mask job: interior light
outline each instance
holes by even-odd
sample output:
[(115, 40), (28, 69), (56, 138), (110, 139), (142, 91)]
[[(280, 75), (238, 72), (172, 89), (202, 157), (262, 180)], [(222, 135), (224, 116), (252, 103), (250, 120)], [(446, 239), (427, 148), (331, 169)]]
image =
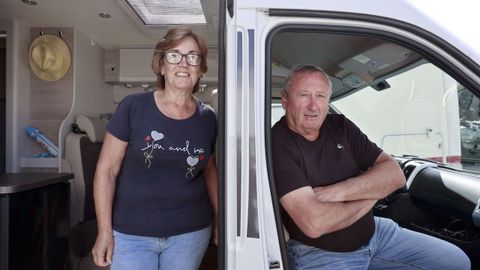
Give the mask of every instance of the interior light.
[(22, 0), (22, 2), (28, 5), (33, 5), (31, 6), (37, 5), (37, 2), (33, 0)]
[(206, 21), (200, 0), (126, 0), (129, 5), (145, 25), (169, 25), (192, 24), (206, 24)]
[(111, 17), (111, 15), (110, 14), (105, 12), (101, 12), (100, 14), (99, 12), (99, 17), (106, 19), (112, 18)]

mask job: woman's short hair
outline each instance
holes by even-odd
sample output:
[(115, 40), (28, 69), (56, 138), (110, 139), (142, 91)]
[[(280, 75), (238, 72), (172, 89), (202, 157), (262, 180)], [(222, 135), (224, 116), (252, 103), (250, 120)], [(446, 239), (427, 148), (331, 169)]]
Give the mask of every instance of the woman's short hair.
[[(154, 50), (152, 62), (151, 66), (154, 73), (156, 74), (157, 78), (156, 84), (159, 89), (163, 90), (165, 87), (165, 77), (161, 74), (161, 70), (163, 66), (166, 52), (176, 46), (180, 43), (187, 37), (193, 38), (197, 44), (199, 48), (202, 59), (200, 66), (200, 70), (202, 74), (206, 73), (208, 69), (206, 60), (208, 49), (204, 39), (190, 29), (186, 28), (174, 28), (169, 30), (166, 34), (156, 45)], [(198, 80), (193, 89), (193, 93), (196, 93), (199, 89), (199, 82)]]

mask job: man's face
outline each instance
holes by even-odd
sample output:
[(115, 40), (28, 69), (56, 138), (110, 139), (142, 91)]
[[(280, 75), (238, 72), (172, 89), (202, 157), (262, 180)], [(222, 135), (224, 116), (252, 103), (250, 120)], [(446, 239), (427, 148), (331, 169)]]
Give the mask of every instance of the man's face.
[(290, 129), (310, 140), (315, 140), (318, 136), (320, 128), (328, 112), (328, 107), (330, 95), (328, 82), (324, 76), (324, 75), (318, 72), (299, 72), (292, 79), (288, 95), (284, 90), (282, 93), (282, 105), (286, 112), (287, 123)]

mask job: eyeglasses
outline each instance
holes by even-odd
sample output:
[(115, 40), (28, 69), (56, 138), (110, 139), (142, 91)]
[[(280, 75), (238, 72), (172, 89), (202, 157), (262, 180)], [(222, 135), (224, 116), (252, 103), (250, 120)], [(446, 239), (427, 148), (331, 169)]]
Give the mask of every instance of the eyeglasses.
[(177, 64), (181, 62), (184, 56), (186, 59), (187, 63), (191, 66), (197, 66), (201, 64), (202, 56), (198, 54), (190, 54), (192, 53), (187, 54), (183, 54), (176, 52), (167, 52), (166, 55), (166, 59), (168, 63), (173, 64)]

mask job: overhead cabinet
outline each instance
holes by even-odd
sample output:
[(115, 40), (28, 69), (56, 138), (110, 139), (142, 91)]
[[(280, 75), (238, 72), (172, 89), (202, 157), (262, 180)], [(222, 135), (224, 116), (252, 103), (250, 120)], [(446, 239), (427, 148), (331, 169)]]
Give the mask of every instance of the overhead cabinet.
[(121, 83), (134, 82), (153, 82), (157, 79), (151, 68), (151, 61), (153, 53), (153, 48), (119, 48), (121, 49), (107, 50), (105, 54), (105, 81), (114, 83), (117, 82)]

